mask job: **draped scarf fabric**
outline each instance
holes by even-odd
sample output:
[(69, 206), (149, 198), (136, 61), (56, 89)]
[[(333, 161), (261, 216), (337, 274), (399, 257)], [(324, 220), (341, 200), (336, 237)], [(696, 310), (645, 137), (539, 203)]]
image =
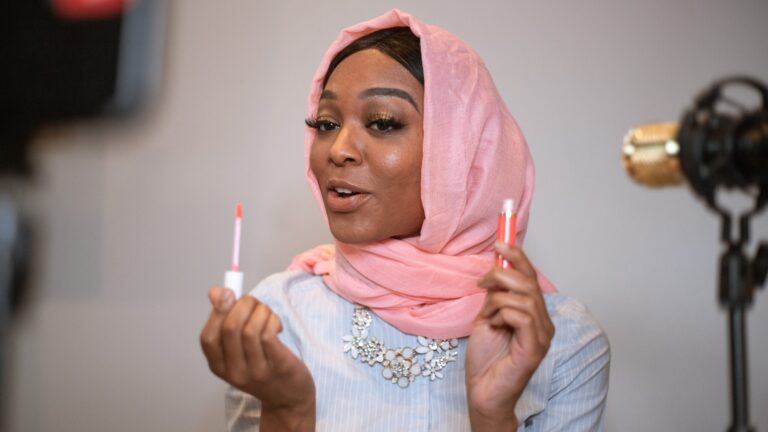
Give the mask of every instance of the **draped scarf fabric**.
[[(492, 267), (498, 213), (504, 198), (514, 198), (517, 209), (517, 242), (521, 245), (525, 235), (534, 182), (534, 167), (525, 139), (501, 98), (482, 60), (466, 43), (442, 29), (422, 22), (408, 14), (395, 9), (381, 16), (343, 30), (325, 54), (314, 76), (308, 102), (308, 118), (316, 115), (324, 77), (331, 61), (338, 52), (354, 40), (381, 29), (406, 25), (420, 40), (425, 81), (423, 123), (423, 154), (421, 180), (421, 200), (426, 214), (419, 237), (405, 239), (388, 239), (373, 243), (355, 245), (336, 242), (335, 261), (331, 249), (324, 247), (298, 256), (292, 266), (323, 274), (328, 287), (349, 301), (367, 306), (380, 317), (403, 332), (441, 339), (468, 336), (487, 292), (477, 286), (477, 280)], [(310, 167), (310, 150), (317, 131), (307, 127), (305, 139), (305, 157), (306, 175), (315, 198), (327, 220), (320, 189)], [(539, 272), (539, 285), (544, 292), (555, 292), (554, 286)]]

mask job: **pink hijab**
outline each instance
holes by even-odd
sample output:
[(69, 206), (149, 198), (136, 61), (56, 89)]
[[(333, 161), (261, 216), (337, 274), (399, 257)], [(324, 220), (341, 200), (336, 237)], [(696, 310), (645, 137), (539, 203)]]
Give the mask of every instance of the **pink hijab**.
[[(534, 182), (534, 167), (525, 139), (496, 89), (483, 61), (468, 45), (441, 28), (426, 24), (395, 8), (381, 16), (343, 30), (325, 54), (314, 76), (308, 102), (308, 118), (316, 115), (324, 77), (332, 58), (349, 43), (377, 30), (406, 25), (420, 40), (425, 83), (423, 122), (423, 150), (421, 195), (425, 216), (420, 236), (403, 240), (391, 239), (360, 245), (345, 244), (336, 240), (335, 261), (333, 247), (322, 246), (297, 256), (289, 269), (301, 268), (322, 275), (329, 288), (349, 301), (367, 306), (381, 318), (406, 333), (441, 339), (468, 336), (487, 292), (477, 286), (477, 280), (492, 267), (498, 214), (504, 198), (512, 198), (517, 204), (517, 242), (521, 245), (525, 235)], [(305, 138), (305, 157), (306, 175), (315, 198), (327, 220), (320, 190), (309, 164), (310, 149), (315, 137), (315, 129), (307, 128)], [(539, 273), (539, 283), (543, 292), (554, 292), (554, 286)]]

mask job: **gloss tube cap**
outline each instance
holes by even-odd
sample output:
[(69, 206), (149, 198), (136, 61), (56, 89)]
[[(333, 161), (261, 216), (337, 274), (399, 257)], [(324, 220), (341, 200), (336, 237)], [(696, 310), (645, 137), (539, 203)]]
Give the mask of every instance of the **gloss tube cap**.
[(512, 199), (504, 199), (502, 208), (502, 212), (506, 213), (507, 212), (514, 212), (515, 210), (514, 200)]
[(224, 281), (224, 286), (232, 290), (235, 294), (236, 298), (240, 298), (242, 294), (243, 273), (238, 271), (226, 271)]

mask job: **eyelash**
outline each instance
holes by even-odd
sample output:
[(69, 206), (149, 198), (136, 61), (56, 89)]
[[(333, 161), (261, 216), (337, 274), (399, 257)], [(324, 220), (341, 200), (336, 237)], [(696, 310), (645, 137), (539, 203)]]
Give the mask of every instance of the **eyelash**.
[(314, 118), (305, 118), (305, 124), (309, 127), (317, 130), (321, 133), (323, 132), (327, 132), (330, 130), (324, 129), (331, 125), (336, 125), (335, 123), (329, 120), (320, 119)]
[(370, 128), (374, 125), (376, 125), (380, 128), (374, 130), (380, 133), (384, 133), (393, 132), (402, 129), (405, 125), (401, 122), (394, 118), (391, 114), (385, 113), (378, 113), (368, 117), (366, 127)]
[[(406, 125), (399, 121), (389, 114), (385, 113), (378, 113), (368, 117), (366, 120), (366, 127), (369, 128), (378, 127), (372, 130), (378, 133), (390, 133), (401, 129)], [(309, 127), (315, 129), (320, 133), (330, 132), (332, 127), (336, 128), (340, 125), (330, 120), (314, 118), (315, 117), (305, 119), (305, 124)]]

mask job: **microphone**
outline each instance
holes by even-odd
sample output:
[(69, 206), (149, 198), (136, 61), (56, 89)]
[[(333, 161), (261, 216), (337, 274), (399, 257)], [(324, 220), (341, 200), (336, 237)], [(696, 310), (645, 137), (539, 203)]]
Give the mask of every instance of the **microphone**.
[[(675, 186), (686, 183), (714, 209), (715, 190), (720, 187), (741, 189), (747, 191), (757, 190), (759, 208), (768, 203), (768, 87), (754, 79), (746, 77), (733, 77), (716, 82), (697, 97), (692, 108), (685, 112), (679, 123), (660, 123), (648, 124), (632, 129), (625, 135), (622, 150), (623, 165), (629, 176), (639, 184), (651, 187)], [(725, 90), (737, 86), (751, 90), (759, 96), (760, 102), (757, 107), (749, 108), (730, 97)]]

